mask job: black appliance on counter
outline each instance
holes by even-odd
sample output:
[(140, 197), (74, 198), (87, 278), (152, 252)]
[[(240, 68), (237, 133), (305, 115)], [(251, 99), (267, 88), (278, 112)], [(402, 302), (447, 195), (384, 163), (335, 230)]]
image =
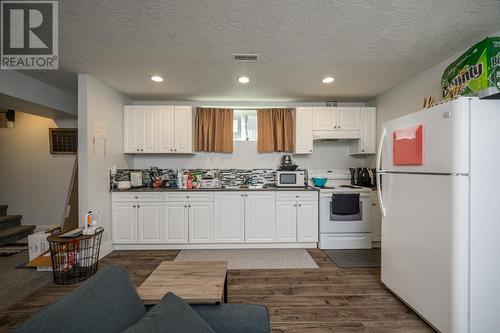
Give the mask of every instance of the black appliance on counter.
[(284, 154), (281, 159), (281, 163), (279, 167), (278, 171), (293, 171), (297, 170), (298, 166), (296, 163), (294, 163), (290, 154)]
[(370, 168), (349, 168), (351, 175), (351, 184), (353, 185), (367, 187), (372, 187), (376, 186), (376, 169)]

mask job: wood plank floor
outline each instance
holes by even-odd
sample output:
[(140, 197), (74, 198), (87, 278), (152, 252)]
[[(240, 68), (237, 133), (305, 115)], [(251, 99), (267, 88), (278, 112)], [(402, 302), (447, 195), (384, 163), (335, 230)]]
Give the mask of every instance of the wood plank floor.
[[(380, 281), (380, 268), (363, 268), (343, 269), (338, 267), (320, 250), (308, 250), (320, 269), (230, 270), (228, 274), (230, 303), (246, 303), (263, 304), (268, 307), (273, 332), (398, 332), (416, 333), (433, 331), (430, 327), (401, 302), (384, 288)], [(115, 251), (101, 260), (101, 267), (113, 264), (122, 266), (127, 269), (135, 285), (139, 286), (158, 265), (162, 261), (173, 260), (179, 251)], [(72, 290), (77, 286), (59, 286), (52, 284), (47, 287), (39, 289), (19, 303), (0, 313), (0, 331), (6, 331), (14, 327)]]

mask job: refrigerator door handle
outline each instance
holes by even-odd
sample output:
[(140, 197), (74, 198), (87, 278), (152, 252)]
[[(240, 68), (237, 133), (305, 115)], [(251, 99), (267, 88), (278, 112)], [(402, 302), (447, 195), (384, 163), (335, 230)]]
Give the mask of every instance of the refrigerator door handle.
[(376, 166), (377, 172), (381, 171), (381, 156), (384, 142), (387, 130), (388, 129), (384, 127), (382, 130), (381, 136), (380, 136), (378, 149), (377, 156), (377, 162)]
[(383, 201), (382, 192), (381, 180), (382, 176), (380, 170), (381, 172), (381, 156), (384, 142), (387, 130), (385, 127), (383, 127), (379, 142), (378, 150), (377, 155), (377, 166), (376, 164), (377, 172), (377, 192), (379, 203), (379, 205), (383, 219), (386, 215), (386, 212)]
[(377, 173), (377, 196), (378, 194), (379, 207), (381, 212), (382, 218), (386, 217), (386, 212), (385, 207), (383, 202), (382, 191), (381, 181), (382, 175), (381, 173)]

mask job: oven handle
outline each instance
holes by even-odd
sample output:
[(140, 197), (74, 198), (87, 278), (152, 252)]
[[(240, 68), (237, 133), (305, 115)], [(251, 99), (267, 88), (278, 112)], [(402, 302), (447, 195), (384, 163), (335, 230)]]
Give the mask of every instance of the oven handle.
[(387, 129), (384, 127), (382, 131), (379, 143), (377, 158), (377, 192), (379, 203), (379, 205), (382, 217), (386, 217), (386, 212), (383, 200), (382, 191), (381, 181), (382, 177), (381, 166), (381, 157), (384, 140), (386, 135)]

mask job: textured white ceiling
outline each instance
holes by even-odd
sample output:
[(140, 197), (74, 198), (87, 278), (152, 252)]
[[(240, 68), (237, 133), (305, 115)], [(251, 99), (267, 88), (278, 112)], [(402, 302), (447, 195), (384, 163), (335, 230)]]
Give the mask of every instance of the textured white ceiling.
[[(500, 0), (309, 0), (289, 1), (249, 0), (244, 1), (190, 0), (166, 1), (142, 0), (60, 0), (60, 51), (61, 71), (24, 71), (29, 75), (54, 85), (75, 92), (77, 86), (75, 73), (88, 73), (136, 99), (221, 100), (364, 100), (382, 93), (393, 86), (454, 54), (487, 34), (500, 30)], [(259, 63), (243, 64), (232, 61), (232, 53), (259, 53)], [(148, 77), (153, 73), (164, 75), (167, 80), (162, 84), (154, 84)], [(320, 82), (325, 75), (333, 75), (337, 80), (327, 87)], [(244, 74), (251, 78), (250, 84), (243, 86), (237, 83), (237, 77)]]

